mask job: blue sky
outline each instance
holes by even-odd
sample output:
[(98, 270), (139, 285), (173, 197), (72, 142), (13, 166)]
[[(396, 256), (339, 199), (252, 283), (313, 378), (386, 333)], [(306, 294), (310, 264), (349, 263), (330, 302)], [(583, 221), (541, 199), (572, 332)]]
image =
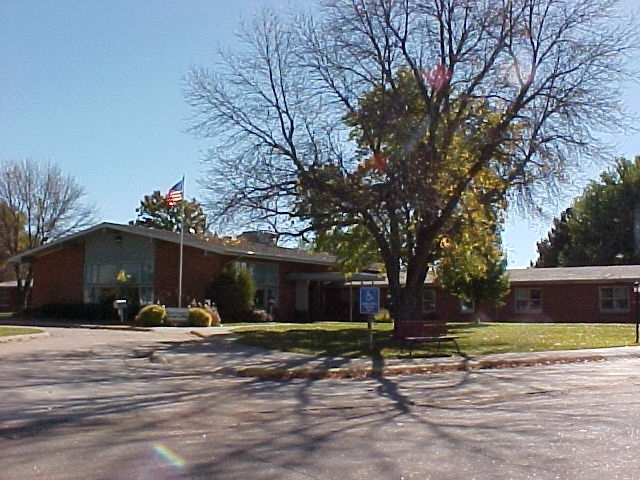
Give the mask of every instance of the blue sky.
[[(189, 110), (182, 96), (182, 79), (192, 65), (213, 65), (220, 46), (232, 47), (242, 18), (248, 19), (264, 5), (285, 6), (291, 2), (280, 0), (0, 0), (0, 158), (22, 158), (26, 156), (52, 161), (87, 189), (87, 200), (97, 205), (100, 220), (124, 223), (135, 218), (135, 210), (143, 196), (157, 190), (165, 191), (186, 174), (186, 196), (201, 199), (195, 180), (202, 170), (199, 158), (206, 145), (185, 132)], [(531, 220), (512, 214), (504, 239), (510, 267), (525, 266), (536, 257), (535, 243), (548, 231), (550, 220)], [(617, 153), (631, 158), (640, 151), (640, 135), (620, 135), (614, 139), (619, 145)], [(625, 102), (633, 113), (640, 111), (640, 98), (635, 84), (626, 91)], [(622, 9), (637, 10), (636, 0), (622, 0)], [(558, 213), (570, 202), (568, 197), (558, 208)], [(302, 6), (310, 4), (310, 0), (294, 2)]]

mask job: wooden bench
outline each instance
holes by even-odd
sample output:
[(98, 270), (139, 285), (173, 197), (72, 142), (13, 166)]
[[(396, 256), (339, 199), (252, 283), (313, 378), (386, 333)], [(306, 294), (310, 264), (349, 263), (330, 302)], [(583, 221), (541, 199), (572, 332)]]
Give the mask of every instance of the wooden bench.
[[(437, 335), (433, 336), (408, 336), (403, 339), (409, 351), (409, 356), (412, 357), (412, 352), (414, 343), (436, 343), (438, 352), (439, 351), (441, 342), (452, 342), (455, 346), (458, 353), (460, 353), (459, 346), (457, 342), (458, 336), (446, 335)], [(403, 353), (403, 348), (401, 345), (401, 353)]]
[(421, 321), (419, 322), (407, 322), (403, 333), (400, 337), (401, 341), (401, 354), (405, 346), (409, 351), (410, 356), (412, 356), (413, 346), (417, 343), (435, 343), (439, 351), (441, 343), (446, 342), (453, 343), (460, 354), (459, 346), (457, 340), (460, 337), (447, 334), (447, 327), (445, 322), (439, 321)]

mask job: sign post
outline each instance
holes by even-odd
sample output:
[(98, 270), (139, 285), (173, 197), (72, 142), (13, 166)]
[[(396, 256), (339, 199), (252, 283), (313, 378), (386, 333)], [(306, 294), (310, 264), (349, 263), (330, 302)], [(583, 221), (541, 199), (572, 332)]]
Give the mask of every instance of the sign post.
[(362, 286), (360, 289), (360, 314), (367, 314), (368, 342), (369, 350), (373, 352), (373, 316), (379, 312), (380, 306), (380, 291), (379, 287), (366, 287)]

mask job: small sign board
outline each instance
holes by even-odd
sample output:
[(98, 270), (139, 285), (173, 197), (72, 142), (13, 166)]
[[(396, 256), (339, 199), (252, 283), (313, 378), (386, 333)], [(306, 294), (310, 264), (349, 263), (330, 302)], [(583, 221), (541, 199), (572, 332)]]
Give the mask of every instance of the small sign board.
[(188, 317), (188, 308), (178, 308), (166, 307), (167, 317), (167, 324), (172, 325), (183, 325), (187, 323)]
[(380, 291), (379, 287), (366, 287), (362, 286), (364, 287), (360, 287), (360, 314), (367, 314), (372, 315), (378, 313), (380, 308)]

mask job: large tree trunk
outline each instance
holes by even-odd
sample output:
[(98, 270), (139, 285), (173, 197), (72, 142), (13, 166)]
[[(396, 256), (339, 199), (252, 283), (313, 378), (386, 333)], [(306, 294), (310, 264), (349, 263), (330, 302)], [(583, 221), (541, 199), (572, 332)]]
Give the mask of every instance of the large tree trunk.
[(408, 330), (407, 323), (418, 321), (422, 320), (422, 299), (423, 285), (415, 285), (413, 286), (406, 286), (402, 288), (394, 304), (394, 310), (393, 314), (394, 322), (394, 337), (405, 337), (404, 332)]
[(409, 334), (411, 330), (411, 323), (422, 321), (423, 305), (423, 297), (424, 283), (426, 276), (426, 267), (425, 274), (412, 278), (407, 274), (407, 283), (403, 285), (400, 283), (399, 278), (389, 278), (389, 289), (391, 304), (390, 310), (394, 323), (394, 337), (401, 338)]

